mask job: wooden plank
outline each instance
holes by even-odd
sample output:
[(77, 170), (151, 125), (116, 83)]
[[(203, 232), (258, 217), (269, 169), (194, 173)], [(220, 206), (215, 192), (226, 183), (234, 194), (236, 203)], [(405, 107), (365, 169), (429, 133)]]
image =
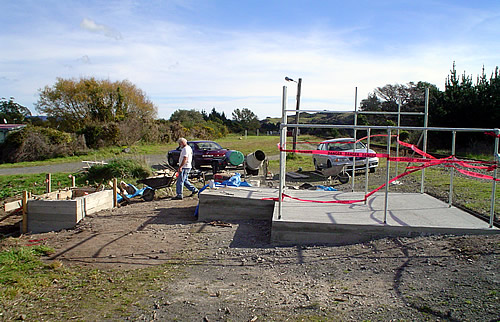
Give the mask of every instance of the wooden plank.
[(27, 211), (31, 214), (41, 214), (39, 215), (48, 214), (60, 214), (75, 213), (76, 209), (77, 201), (75, 200), (28, 200), (28, 207)]
[(5, 212), (9, 212), (17, 209), (22, 208), (22, 200), (17, 200), (12, 202), (6, 203), (4, 205), (4, 210)]
[(30, 222), (27, 231), (34, 233), (41, 233), (53, 231), (58, 231), (64, 229), (71, 229), (75, 227), (77, 223), (69, 222), (60, 222), (50, 223), (50, 226), (46, 223)]

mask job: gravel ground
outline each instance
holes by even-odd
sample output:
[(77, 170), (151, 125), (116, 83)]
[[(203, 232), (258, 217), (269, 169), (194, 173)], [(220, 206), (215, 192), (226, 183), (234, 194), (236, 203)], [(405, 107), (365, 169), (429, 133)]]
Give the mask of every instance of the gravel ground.
[[(57, 250), (54, 258), (68, 265), (95, 267), (104, 270), (127, 270), (165, 264), (175, 265), (179, 272), (172, 280), (161, 286), (162, 292), (153, 292), (139, 301), (129, 320), (231, 321), (376, 321), (401, 320), (498, 321), (500, 317), (500, 286), (498, 258), (500, 254), (500, 235), (478, 236), (433, 236), (413, 238), (385, 238), (364, 243), (332, 247), (327, 245), (282, 247), (270, 243), (271, 223), (264, 221), (236, 221), (223, 224), (198, 222), (193, 215), (197, 202), (196, 197), (174, 202), (169, 197), (149, 202), (138, 201), (126, 206), (86, 217), (75, 229), (36, 235), (38, 239)], [(394, 189), (411, 189), (416, 183), (408, 181)], [(384, 174), (380, 171), (371, 180), (383, 180)], [(336, 185), (339, 190), (350, 189), (350, 185)], [(303, 182), (289, 182), (292, 187)], [(34, 238), (28, 235), (20, 238), (28, 240)], [(83, 320), (94, 320), (94, 316)]]

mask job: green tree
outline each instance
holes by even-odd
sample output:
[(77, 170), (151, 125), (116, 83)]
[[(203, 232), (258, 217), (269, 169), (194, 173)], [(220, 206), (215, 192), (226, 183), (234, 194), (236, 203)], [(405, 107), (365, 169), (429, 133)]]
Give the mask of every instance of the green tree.
[(260, 123), (257, 116), (248, 108), (244, 108), (240, 109), (235, 109), (232, 114), (233, 119), (237, 130), (241, 131), (242, 130), (254, 131), (260, 127)]
[(0, 99), (0, 120), (3, 124), (4, 120), (8, 123), (20, 124), (24, 122), (27, 116), (31, 116), (31, 113), (29, 109), (23, 106), (18, 103), (14, 102), (14, 97), (10, 97), (9, 101), (8, 99), (3, 98)]
[(55, 84), (51, 87), (47, 86), (39, 90), (39, 98), (35, 105), (37, 110), (46, 115), (61, 128), (69, 132), (75, 132), (92, 123), (101, 124), (114, 121), (119, 122), (129, 119), (136, 119), (147, 122), (156, 118), (157, 108), (149, 99), (144, 92), (127, 80), (112, 82), (108, 80), (100, 80), (92, 78), (68, 79), (58, 78)]
[(205, 121), (203, 116), (201, 112), (197, 111), (194, 109), (188, 110), (184, 110), (180, 109), (173, 112), (169, 120), (172, 122), (180, 122), (183, 126), (187, 128), (191, 128), (196, 125), (202, 123)]

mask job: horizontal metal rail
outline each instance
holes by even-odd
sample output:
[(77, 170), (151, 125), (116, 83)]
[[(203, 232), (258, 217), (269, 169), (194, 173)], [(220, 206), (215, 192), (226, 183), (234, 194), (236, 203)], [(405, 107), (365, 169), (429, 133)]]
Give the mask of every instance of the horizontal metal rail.
[(280, 124), (280, 128), (286, 127), (295, 128), (344, 128), (362, 130), (389, 130), (415, 130), (420, 131), (424, 130), (431, 131), (444, 131), (471, 132), (493, 132), (498, 135), (500, 133), (500, 129), (484, 128), (456, 128), (434, 127), (424, 127), (394, 126), (369, 126), (359, 125), (355, 126), (351, 125), (343, 125), (321, 124), (298, 124), (289, 123), (285, 124)]
[(293, 110), (287, 110), (284, 112), (302, 113), (306, 112), (311, 113), (322, 113), (343, 114), (347, 113), (366, 114), (378, 114), (383, 115), (381, 114), (388, 115), (425, 115), (425, 113), (423, 112), (404, 112), (382, 111), (345, 111), (323, 110), (299, 110), (301, 111)]

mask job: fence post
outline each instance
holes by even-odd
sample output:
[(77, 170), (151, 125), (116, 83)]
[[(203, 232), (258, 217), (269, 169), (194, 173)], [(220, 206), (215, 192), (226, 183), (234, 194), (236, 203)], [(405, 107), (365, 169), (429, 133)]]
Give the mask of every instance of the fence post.
[(113, 207), (117, 207), (118, 203), (117, 198), (118, 189), (117, 188), (117, 179), (115, 178), (113, 178)]
[(51, 174), (49, 173), (47, 174), (46, 175), (46, 193), (50, 193), (51, 191)]
[[(493, 175), (494, 181), (493, 179), (492, 188), (491, 202), (490, 211), (490, 215), (489, 228), (493, 228), (494, 219), (495, 213), (495, 204), (496, 186), (496, 182), (498, 173), (498, 169), (495, 167)], [(497, 167), (500, 161), (499, 148), (499, 139), (500, 131), (497, 127), (497, 129), (495, 129), (495, 135), (496, 133), (494, 148), (494, 160)]]
[(386, 181), (385, 190), (385, 195), (384, 216), (384, 224), (387, 224), (387, 220), (388, 200), (389, 187), (390, 171), (390, 162), (391, 142), (391, 130), (389, 127), (387, 130), (387, 156), (388, 154), (387, 161)]
[[(278, 209), (278, 219), (282, 219), (282, 211), (283, 213), (282, 205), (285, 182), (286, 156), (286, 152), (280, 150), (280, 168), (279, 181), (280, 179), (279, 188), (279, 194), (278, 198), (279, 202)], [(287, 121), (286, 109), (287, 99), (287, 87), (283, 85), (282, 110), (282, 119), (280, 133), (280, 149), (285, 149), (287, 134), (287, 125), (286, 127)]]
[[(449, 198), (448, 202), (448, 206), (451, 207), (452, 207), (453, 197), (453, 191), (454, 173), (454, 169), (455, 168), (451, 167), (450, 178)], [(456, 151), (455, 153), (456, 145), (456, 131), (453, 131), (452, 134), (452, 158), (455, 159), (455, 157)]]
[(27, 207), (28, 197), (28, 193), (27, 191), (23, 191), (22, 206), (22, 234), (27, 233), (28, 229), (28, 223), (27, 212), (28, 208)]

